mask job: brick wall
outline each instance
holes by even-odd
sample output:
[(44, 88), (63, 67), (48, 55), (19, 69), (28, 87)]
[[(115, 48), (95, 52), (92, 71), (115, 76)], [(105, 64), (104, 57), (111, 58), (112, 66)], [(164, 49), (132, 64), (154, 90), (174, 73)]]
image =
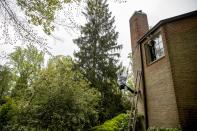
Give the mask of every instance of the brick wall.
[[(197, 130), (197, 65), (197, 16), (181, 19), (171, 22), (166, 23), (159, 28), (153, 32), (147, 37), (151, 37), (158, 33), (161, 33), (163, 40), (165, 56), (151, 64), (147, 65), (146, 61), (146, 57), (144, 47), (147, 41), (145, 37), (143, 43), (141, 43), (143, 62), (146, 92), (142, 91), (142, 97), (140, 100), (139, 109), (142, 113), (143, 111), (144, 102), (143, 95), (146, 96), (147, 102), (148, 121), (149, 127), (153, 126), (164, 127), (178, 127), (180, 126), (184, 129), (189, 130)], [(130, 20), (131, 37), (131, 41), (133, 56), (133, 62), (134, 78), (136, 78), (136, 74), (137, 70), (142, 70), (141, 63), (140, 47), (138, 46), (137, 42), (144, 34), (144, 33), (148, 31), (148, 24), (147, 19), (147, 15), (136, 11)]]
[(175, 92), (179, 114), (180, 122), (182, 127), (190, 130), (192, 128), (196, 128), (197, 130), (197, 16), (196, 16), (185, 19), (169, 23), (165, 26), (165, 30), (167, 38), (168, 47), (171, 66), (174, 85)]
[(141, 12), (137, 11), (136, 11), (130, 19), (130, 32), (131, 38), (130, 36), (131, 40), (132, 52), (134, 52), (136, 45), (137, 47), (137, 42), (149, 29), (148, 23), (147, 16), (146, 14), (140, 11)]
[(164, 46), (165, 56), (157, 60), (153, 63), (149, 65), (146, 62), (147, 57), (146, 59), (144, 44), (147, 44), (147, 40), (142, 44), (143, 54), (145, 82), (146, 91), (147, 107), (148, 115), (149, 127), (157, 126), (158, 127), (178, 127), (179, 124), (178, 115), (175, 96), (172, 78), (171, 71), (168, 54), (167, 47), (165, 39), (165, 33), (162, 28), (160, 28), (154, 32), (151, 36), (152, 38), (156, 34), (161, 34), (162, 36), (163, 44)]

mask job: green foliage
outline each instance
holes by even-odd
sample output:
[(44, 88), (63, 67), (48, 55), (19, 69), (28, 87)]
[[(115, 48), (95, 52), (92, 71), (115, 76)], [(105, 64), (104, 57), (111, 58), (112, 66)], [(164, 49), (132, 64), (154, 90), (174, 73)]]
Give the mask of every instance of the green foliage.
[(44, 56), (43, 52), (38, 51), (36, 47), (30, 44), (30, 45), (27, 46), (27, 48), (16, 47), (14, 52), (10, 54), (10, 60), (12, 61), (10, 61), (16, 72), (14, 72), (20, 75), (24, 72), (26, 72), (28, 76), (35, 71), (34, 70), (36, 71), (40, 69), (43, 63), (44, 57)]
[(11, 83), (10, 83), (12, 79), (12, 75), (10, 69), (6, 66), (1, 66), (0, 64), (0, 100), (3, 96), (8, 95), (8, 93), (10, 89)]
[(91, 86), (97, 89), (101, 94), (102, 98), (100, 103), (99, 112), (100, 110), (99, 118), (100, 122), (102, 122), (113, 117), (122, 111), (124, 108), (121, 101), (121, 94), (118, 88), (116, 80), (116, 72), (119, 68), (118, 63), (118, 59), (120, 55), (119, 52), (122, 46), (117, 43), (118, 33), (113, 25), (115, 21), (110, 12), (106, 1), (100, 0), (88, 0), (87, 5), (86, 12), (84, 12), (84, 16), (86, 17), (87, 21), (85, 25), (81, 27), (81, 35), (79, 38), (72, 40), (76, 43), (80, 50), (74, 54), (77, 59), (78, 65), (87, 79), (91, 82)]
[[(27, 16), (31, 19), (28, 21), (35, 25), (40, 25), (42, 26), (45, 33), (49, 35), (50, 35), (51, 31), (55, 30), (54, 29), (54, 26), (53, 21), (54, 23), (55, 15), (56, 11), (60, 10), (62, 6), (63, 3), (68, 3), (73, 1), (74, 2), (75, 0), (21, 0), (17, 0), (17, 4), (25, 11), (26, 16)], [(80, 0), (76, 0), (77, 1), (79, 1)]]
[[(64, 3), (65, 4), (75, 2), (79, 2), (82, 0), (16, 0), (18, 5), (22, 8), (21, 9), (25, 11), (26, 16), (28, 16), (29, 20), (29, 22), (35, 25), (39, 25), (43, 27), (44, 32), (49, 35), (50, 35), (52, 31), (53, 31), (55, 27), (54, 24), (55, 16), (57, 12), (57, 11), (62, 9)], [(115, 0), (115, 2), (120, 2), (118, 3), (126, 2), (126, 0)], [(89, 0), (85, 0), (87, 1)]]
[(119, 114), (119, 115), (115, 117), (110, 120), (108, 120), (103, 124), (99, 126), (97, 126), (91, 129), (94, 131), (111, 131), (126, 130), (128, 127), (128, 121), (129, 115), (127, 114)]
[(59, 57), (54, 58), (50, 60), (47, 67), (40, 72), (39, 77), (33, 84), (34, 94), (31, 104), (28, 106), (23, 108), (18, 119), (23, 126), (27, 125), (31, 127), (39, 126), (43, 129), (60, 130), (70, 130), (89, 129), (98, 119), (98, 112), (96, 109), (99, 99), (99, 95), (97, 91), (89, 86), (89, 83), (84, 79), (82, 74), (78, 70), (74, 69), (74, 63), (70, 57), (57, 56)]
[[(99, 126), (97, 126), (91, 129), (94, 131), (118, 131), (122, 130), (123, 131), (128, 130), (128, 123), (130, 115), (128, 114), (119, 114), (119, 115), (110, 120), (108, 120), (103, 124)], [(136, 130), (139, 131), (145, 131), (144, 118), (144, 116), (139, 114), (137, 115), (136, 126)]]
[(10, 130), (12, 125), (13, 120), (14, 122), (15, 117), (16, 107), (13, 102), (11, 98), (7, 97), (2, 98), (4, 101), (3, 105), (1, 102), (0, 107), (0, 129), (4, 131), (5, 130)]
[[(44, 54), (38, 51), (34, 46), (31, 45), (23, 49), (18, 46), (14, 52), (10, 54), (10, 65), (12, 73), (14, 78), (9, 81), (9, 74), (11, 74), (9, 68), (2, 66), (0, 72), (3, 77), (0, 80), (2, 86), (7, 88), (0, 88), (3, 95), (0, 100), (0, 111), (1, 129), (10, 130), (48, 130), (46, 129), (55, 130), (85, 130), (89, 129), (97, 123), (98, 119), (98, 112), (97, 108), (100, 101), (100, 95), (98, 91), (94, 88), (90, 87), (90, 84), (87, 79), (85, 79), (81, 72), (75, 67), (75, 63), (70, 57), (60, 56), (55, 57), (49, 60), (46, 68), (43, 68), (42, 64), (44, 59)], [(2, 97), (11, 92), (11, 98), (7, 100)], [(11, 88), (9, 82), (15, 83)]]
[(147, 130), (149, 131), (181, 131), (181, 129), (177, 128), (162, 128), (156, 127), (152, 127)]
[[(116, 77), (115, 73), (119, 67), (117, 66), (119, 54), (118, 52), (122, 46), (117, 44), (117, 40), (118, 34), (113, 26), (114, 20), (111, 16), (111, 12), (109, 12), (107, 3), (99, 0), (98, 1), (88, 0), (88, 5), (86, 14), (91, 16), (86, 18), (90, 21), (82, 29), (83, 36), (77, 40), (78, 46), (82, 46), (78, 42), (82, 42), (83, 46), (80, 52), (76, 53), (76, 57), (80, 56), (85, 51), (89, 51), (82, 63), (73, 61), (70, 57), (58, 56), (50, 59), (47, 66), (43, 68), (44, 57), (44, 53), (40, 51), (30, 43), (26, 48), (16, 47), (14, 52), (9, 55), (9, 66), (0, 66), (0, 130), (5, 131), (9, 130), (18, 131), (51, 130), (88, 130), (100, 122), (113, 117), (124, 110), (121, 99), (123, 98), (117, 88)], [(42, 26), (47, 34), (50, 34), (54, 27), (53, 23), (55, 19), (55, 13), (63, 7), (62, 4), (77, 0), (17, 0), (17, 4), (24, 10), (31, 23)], [(126, 126), (127, 121), (124, 115), (120, 115), (111, 122), (106, 124), (109, 125), (120, 122), (122, 128)], [(84, 46), (87, 42), (91, 45), (83, 50)], [(80, 69), (75, 65), (84, 65)], [(92, 37), (83, 37), (90, 35)], [(89, 61), (90, 63), (84, 63)]]
[(32, 45), (30, 45), (26, 48), (16, 47), (15, 51), (9, 55), (10, 57), (10, 64), (12, 68), (13, 71), (15, 84), (12, 90), (12, 96), (20, 96), (21, 98), (21, 94), (23, 96), (25, 92), (27, 92), (30, 88), (33, 82), (36, 78), (42, 66), (44, 60), (44, 56), (43, 52), (37, 50), (37, 48)]

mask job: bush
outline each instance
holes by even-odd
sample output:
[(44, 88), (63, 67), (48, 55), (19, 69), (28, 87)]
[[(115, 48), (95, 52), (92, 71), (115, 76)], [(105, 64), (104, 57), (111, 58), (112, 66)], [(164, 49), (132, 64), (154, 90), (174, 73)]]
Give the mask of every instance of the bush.
[(15, 106), (11, 98), (7, 97), (5, 97), (2, 99), (6, 102), (4, 104), (0, 105), (0, 127), (1, 131), (7, 130), (11, 130), (10, 129), (12, 125), (13, 120), (14, 122), (15, 114)]
[[(129, 116), (131, 115), (127, 114), (121, 113), (123, 114), (120, 114), (112, 119), (107, 121), (103, 124), (99, 126), (94, 127), (92, 130), (95, 131), (123, 131), (128, 130), (128, 126)], [(138, 114), (137, 117), (136, 126), (136, 130), (139, 131), (145, 131), (144, 118), (144, 116), (140, 114)]]
[(94, 127), (92, 130), (93, 131), (107, 131), (126, 130), (128, 127), (127, 128), (129, 116), (130, 115), (122, 113), (115, 117), (110, 120), (107, 121), (103, 124), (99, 126)]
[(177, 128), (162, 128), (156, 127), (152, 127), (147, 130), (149, 131), (181, 131), (181, 129)]

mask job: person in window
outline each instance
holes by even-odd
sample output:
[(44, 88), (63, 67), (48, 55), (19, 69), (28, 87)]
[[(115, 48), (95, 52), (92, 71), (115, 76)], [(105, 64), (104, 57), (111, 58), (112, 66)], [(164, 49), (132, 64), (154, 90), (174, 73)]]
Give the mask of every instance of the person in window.
[(150, 53), (151, 61), (152, 61), (156, 60), (156, 56), (155, 47), (155, 41), (153, 40), (151, 40), (148, 45)]

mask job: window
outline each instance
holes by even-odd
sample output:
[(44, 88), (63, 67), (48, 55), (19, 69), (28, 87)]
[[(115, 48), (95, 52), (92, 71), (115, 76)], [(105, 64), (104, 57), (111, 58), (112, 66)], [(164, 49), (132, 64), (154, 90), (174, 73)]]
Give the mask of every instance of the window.
[(150, 40), (145, 46), (147, 61), (147, 63), (150, 63), (162, 57), (163, 55), (164, 57), (164, 52), (163, 43), (161, 35), (157, 35), (157, 36)]

